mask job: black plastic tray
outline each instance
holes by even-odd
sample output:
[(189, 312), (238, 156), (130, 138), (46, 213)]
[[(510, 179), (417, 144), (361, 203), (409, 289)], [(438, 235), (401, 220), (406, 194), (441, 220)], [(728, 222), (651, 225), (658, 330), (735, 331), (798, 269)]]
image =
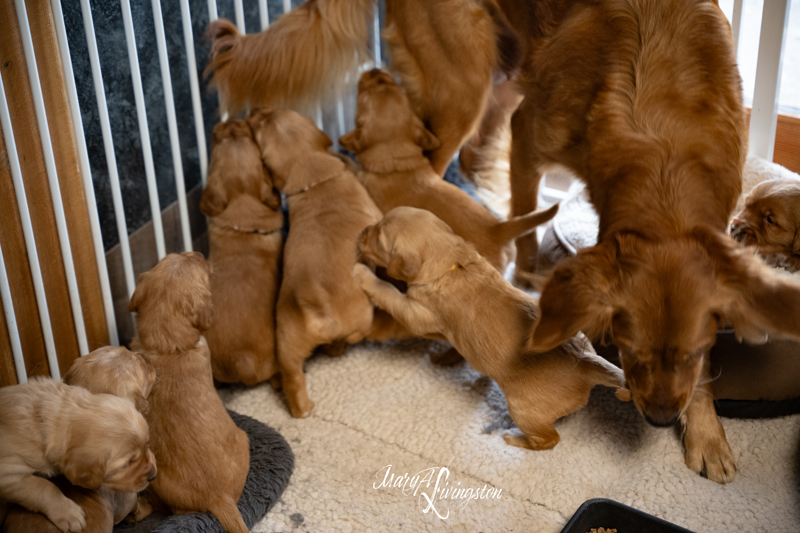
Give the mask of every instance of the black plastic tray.
[(616, 529), (618, 533), (694, 533), (689, 530), (610, 499), (598, 498), (588, 500), (581, 505), (560, 533), (587, 533), (594, 528)]

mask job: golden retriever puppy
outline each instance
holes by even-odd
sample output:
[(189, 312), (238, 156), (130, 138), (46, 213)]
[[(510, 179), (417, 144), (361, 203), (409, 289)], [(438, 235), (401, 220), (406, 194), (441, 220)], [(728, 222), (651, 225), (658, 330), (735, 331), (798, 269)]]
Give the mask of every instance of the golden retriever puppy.
[[(528, 54), (519, 79), (525, 97), (512, 118), (511, 178), (514, 214), (519, 215), (534, 207), (542, 169), (555, 164), (565, 167), (585, 182), (599, 219), (598, 244), (559, 264), (541, 292), (541, 315), (533, 329), (529, 350), (546, 353), (580, 331), (595, 339), (606, 339), (619, 347), (622, 367), (636, 407), (653, 426), (668, 426), (682, 422), (686, 465), (717, 483), (731, 482), (736, 472), (733, 454), (714, 409), (708, 356), (718, 328), (730, 323), (744, 340), (763, 340), (765, 333), (800, 338), (800, 287), (779, 278), (764, 263), (739, 249), (726, 234), (732, 211), (741, 191), (747, 139), (740, 81), (728, 23), (715, 0), (611, 0), (563, 2), (555, 0), (526, 2), (510, 2), (521, 9), (520, 23), (527, 23)], [(535, 265), (535, 257), (518, 248), (517, 268)]]
[(575, 337), (546, 353), (531, 353), (526, 347), (529, 332), (538, 315), (536, 300), (508, 283), (497, 270), (478, 254), (474, 246), (455, 234), (444, 222), (428, 211), (409, 207), (392, 209), (378, 224), (366, 228), (359, 240), (359, 250), (367, 258), (386, 268), (389, 275), (408, 283), (408, 290), (404, 295), (389, 283), (379, 280), (366, 265), (356, 264), (352, 273), (373, 302), (417, 334), (436, 332), (443, 334), (477, 371), (495, 380), (505, 392), (510, 415), (522, 434), (505, 434), (506, 443), (537, 450), (553, 448), (559, 441), (559, 435), (554, 426), (555, 421), (584, 406), (588, 401), (591, 389), (597, 384), (624, 389), (625, 383), (622, 370), (596, 355), (585, 336)]
[(237, 428), (226, 411), (213, 385), (209, 348), (201, 333), (210, 326), (212, 314), (210, 283), (211, 266), (198, 252), (167, 255), (153, 268), (139, 277), (138, 284), (129, 304), (129, 310), (136, 313), (138, 336), (133, 342), (134, 348), (149, 357), (155, 367), (158, 378), (150, 394), (147, 418), (150, 428), (150, 444), (159, 463), (160, 475), (148, 489), (148, 497), (155, 508), (167, 507), (174, 514), (211, 511), (229, 533), (244, 533), (248, 530), (237, 507), (249, 468), (249, 441), (245, 432)]
[(356, 129), (341, 137), (340, 144), (355, 153), (364, 170), (357, 176), (383, 213), (399, 206), (409, 206), (429, 210), (450, 226), (456, 234), (475, 245), (479, 253), (502, 273), (514, 256), (513, 239), (555, 216), (558, 207), (502, 222), (458, 187), (446, 182), (439, 177), (423, 154), (423, 150), (435, 145), (437, 140), (414, 113), (404, 92), (394, 81), (388, 72), (376, 69), (363, 73), (359, 82), (356, 116)]
[(800, 181), (789, 179), (775, 179), (765, 181), (754, 187), (745, 200), (745, 208), (735, 216), (731, 224), (730, 233), (733, 238), (745, 245), (754, 247), (758, 254), (770, 264), (794, 272), (800, 271)]
[(210, 87), (218, 89), (221, 113), (232, 113), (266, 105), (308, 110), (319, 101), (331, 100), (342, 94), (348, 78), (353, 80), (359, 65), (366, 57), (374, 0), (310, 0), (280, 17), (265, 30), (256, 34), (242, 35), (231, 21), (222, 18), (211, 22), (206, 30), (206, 38), (212, 40), (210, 59), (204, 74), (211, 75)]
[(371, 332), (374, 307), (349, 274), (356, 261), (356, 239), (365, 227), (378, 221), (382, 215), (363, 187), (341, 159), (328, 150), (332, 143), (325, 133), (319, 130), (310, 119), (291, 111), (269, 111), (261, 109), (253, 111), (248, 119), (261, 150), (262, 159), (273, 177), (275, 186), (286, 196), (289, 213), (290, 230), (284, 249), (283, 276), (277, 304), (277, 351), (283, 386), (292, 416), (303, 417), (310, 415), (314, 405), (307, 393), (302, 364), (318, 345), (333, 344), (333, 355), (340, 353), (346, 343), (357, 343)]
[(77, 503), (65, 496), (47, 477), (63, 474), (70, 483), (91, 490), (104, 489), (134, 493), (143, 490), (156, 475), (156, 462), (148, 446), (148, 426), (144, 418), (129, 400), (106, 394), (93, 394), (83, 388), (72, 386), (46, 378), (34, 377), (27, 383), (0, 389), (0, 499), (45, 515), (60, 531), (80, 532), (86, 525), (85, 511)]
[(140, 353), (132, 352), (124, 347), (109, 346), (103, 347), (75, 360), (63, 378), (63, 383), (82, 387), (95, 394), (110, 394), (131, 400), (139, 412), (146, 413), (148, 406), (147, 400), (156, 378), (155, 369), (147, 356)]
[[(82, 529), (82, 533), (111, 533), (115, 524), (126, 518), (137, 503), (137, 493), (131, 492), (113, 491), (102, 487), (97, 490), (90, 490), (71, 484), (62, 476), (50, 479), (67, 498), (71, 499), (83, 509), (86, 519), (86, 527)], [(13, 505), (9, 512), (1, 530), (5, 533), (63, 533), (60, 529), (42, 514), (33, 512), (17, 505)]]
[(477, 128), (492, 92), (493, 73), (496, 68), (508, 73), (515, 69), (520, 58), (518, 38), (494, 0), (388, 0), (386, 4), (386, 25), (383, 34), (391, 59), (390, 69), (399, 75), (416, 114), (440, 141), (437, 145), (426, 149), (426, 154), (430, 159), (434, 172), (442, 177), (457, 151)]
[(253, 385), (269, 378), (275, 373), (275, 307), (280, 279), (279, 270), (283, 241), (281, 230), (284, 218), (280, 212), (280, 197), (273, 189), (271, 180), (261, 161), (259, 148), (253, 139), (250, 128), (245, 121), (220, 122), (214, 127), (209, 175), (200, 205), (201, 211), (208, 216), (209, 260), (212, 266), (211, 289), (214, 310), (214, 320), (205, 335), (210, 351), (214, 378), (221, 382), (241, 382)]

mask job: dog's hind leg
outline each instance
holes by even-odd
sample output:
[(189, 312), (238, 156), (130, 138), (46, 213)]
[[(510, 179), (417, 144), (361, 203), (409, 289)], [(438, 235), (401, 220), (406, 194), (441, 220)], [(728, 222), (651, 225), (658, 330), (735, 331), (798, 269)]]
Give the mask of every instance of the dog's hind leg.
[[(543, 173), (539, 170), (540, 162), (533, 144), (533, 134), (532, 127), (535, 116), (534, 104), (525, 98), (514, 113), (511, 120), (512, 140), (510, 164), (511, 217), (518, 217), (536, 210), (538, 204), (539, 186)], [(517, 250), (515, 272), (515, 282), (525, 287), (529, 286), (529, 277), (524, 274), (536, 273), (538, 254), (538, 239), (535, 231), (516, 239)]]
[(232, 498), (221, 496), (219, 500), (208, 507), (209, 509), (219, 521), (227, 533), (249, 533), (249, 529), (246, 525), (237, 507), (236, 503)]
[(296, 418), (303, 418), (309, 416), (314, 408), (314, 403), (309, 399), (303, 367), (304, 362), (311, 354), (318, 342), (299, 324), (294, 321), (282, 324), (279, 317), (278, 326), (278, 365), (282, 380), (282, 385), (292, 416)]

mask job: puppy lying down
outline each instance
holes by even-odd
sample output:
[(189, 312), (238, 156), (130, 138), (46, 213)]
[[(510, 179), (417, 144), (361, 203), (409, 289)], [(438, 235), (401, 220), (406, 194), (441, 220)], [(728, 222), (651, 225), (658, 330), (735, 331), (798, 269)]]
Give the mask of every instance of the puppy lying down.
[(733, 218), (730, 229), (731, 236), (746, 246), (752, 246), (758, 254), (770, 265), (783, 268), (791, 272), (800, 271), (800, 180), (779, 178), (765, 181), (755, 186), (746, 198), (744, 209)]
[(359, 248), (364, 257), (386, 267), (389, 275), (409, 284), (405, 295), (388, 283), (380, 280), (363, 264), (354, 265), (353, 275), (374, 304), (386, 310), (415, 334), (442, 333), (477, 371), (495, 380), (505, 392), (510, 415), (520, 430), (503, 436), (508, 444), (537, 450), (553, 448), (560, 440), (554, 422), (587, 404), (591, 389), (597, 384), (618, 388), (618, 399), (629, 399), (622, 370), (596, 355), (587, 339), (579, 334), (556, 348), (545, 353), (535, 354), (524, 349), (538, 312), (536, 300), (507, 283), (498, 271), (476, 252), (475, 247), (456, 235), (446, 224), (430, 212), (410, 207), (399, 207), (387, 213), (383, 220), (365, 230), (359, 240)]
[(445, 222), (458, 235), (474, 245), (479, 253), (493, 266), (502, 272), (515, 255), (514, 239), (531, 231), (554, 216), (558, 209), (556, 205), (545, 211), (532, 213), (502, 222), (455, 185), (446, 182), (441, 178), (422, 151), (438, 147), (439, 141), (424, 125), (414, 112), (407, 97), (388, 72), (376, 69), (363, 73), (359, 81), (356, 116), (357, 128), (340, 138), (340, 145), (354, 152), (364, 170), (356, 175), (384, 214), (397, 206), (410, 206), (428, 210)]

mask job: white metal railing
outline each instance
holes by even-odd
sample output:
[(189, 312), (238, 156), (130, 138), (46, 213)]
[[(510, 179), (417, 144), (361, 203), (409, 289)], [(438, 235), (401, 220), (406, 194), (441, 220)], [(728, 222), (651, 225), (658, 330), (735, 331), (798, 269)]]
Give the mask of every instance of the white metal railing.
[[(750, 151), (771, 160), (780, 76), (781, 54), (784, 47), (790, 0), (765, 0), (755, 94), (750, 127)], [(89, 208), (90, 225), (109, 337), (113, 345), (119, 342), (88, 154), (60, 0), (50, 0), (60, 49), (84, 189)], [(23, 0), (15, 0), (46, 163), (50, 191), (55, 208), (64, 268), (67, 276), (71, 307), (81, 354), (87, 353), (86, 334), (62, 202), (32, 42)], [(106, 96), (89, 0), (81, 0), (81, 8), (106, 161), (128, 298), (135, 288), (133, 263)], [(40, 265), (7, 103), (3, 81), (0, 75), (0, 116), (21, 218), (48, 361), (54, 379), (60, 374)], [(164, 257), (166, 248), (144, 98), (129, 0), (120, 0), (144, 160), (147, 188), (155, 235), (157, 256)], [(160, 0), (152, 0), (153, 16), (165, 102), (175, 183), (178, 196), (183, 248), (190, 251), (192, 244), (177, 124)], [(190, 0), (179, 0), (201, 179), (203, 186), (207, 179), (208, 157), (195, 54)], [(27, 379), (17, 323), (5, 263), (0, 249), (0, 290), (18, 379), (21, 383)], [(738, 51), (743, 0), (733, 0), (731, 21), (734, 41)], [(380, 20), (376, 9), (372, 35), (375, 66), (381, 66)], [(243, 0), (232, 0), (237, 27), (243, 34), (246, 30)], [(340, 135), (346, 132), (345, 108), (341, 100), (336, 105), (334, 123)], [(250, 0), (258, 2), (259, 23), (262, 30), (269, 26), (268, 0)], [(544, 200), (554, 201), (563, 197), (563, 191), (542, 187)], [(217, 0), (207, 0), (210, 21), (218, 18)], [(323, 127), (323, 112), (318, 106), (315, 119)], [(291, 10), (291, 0), (281, 0), (284, 12)]]

